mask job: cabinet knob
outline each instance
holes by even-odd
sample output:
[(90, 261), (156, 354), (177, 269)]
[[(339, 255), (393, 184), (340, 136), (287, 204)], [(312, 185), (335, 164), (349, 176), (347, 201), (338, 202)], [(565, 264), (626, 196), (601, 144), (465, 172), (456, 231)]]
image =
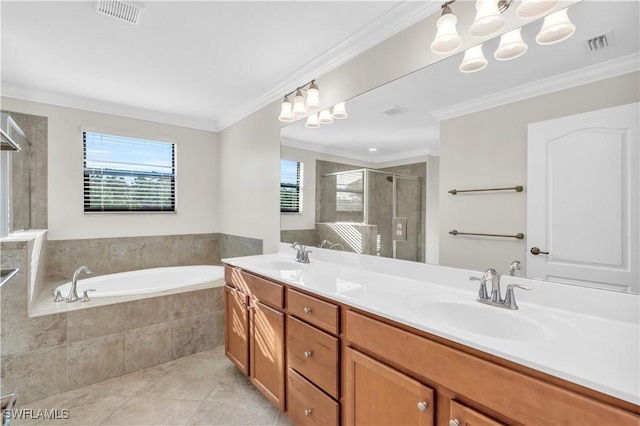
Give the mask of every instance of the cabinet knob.
[(427, 411), (428, 407), (428, 403), (424, 401), (421, 401), (417, 403), (417, 408), (418, 406), (419, 411), (423, 412)]
[(304, 415), (306, 416), (310, 416), (312, 412), (312, 410), (310, 409), (305, 409), (304, 411)]
[(460, 422), (456, 419), (450, 419), (448, 423), (449, 426), (460, 426)]
[(304, 307), (303, 312), (306, 314), (310, 314), (312, 311), (313, 310), (309, 307)]
[(304, 353), (304, 357), (306, 358), (310, 358), (312, 355), (312, 351), (305, 351)]

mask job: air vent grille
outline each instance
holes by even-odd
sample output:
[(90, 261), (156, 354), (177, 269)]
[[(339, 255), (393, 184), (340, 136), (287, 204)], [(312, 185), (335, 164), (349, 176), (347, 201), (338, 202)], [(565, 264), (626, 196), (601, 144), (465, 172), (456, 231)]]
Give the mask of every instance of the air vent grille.
[(122, 21), (137, 25), (139, 23), (142, 11), (144, 6), (140, 3), (126, 2), (119, 0), (97, 0), (96, 8), (98, 12)]
[(611, 33), (607, 33), (605, 34), (599, 35), (591, 38), (585, 41), (586, 48), (591, 52), (596, 52), (601, 51), (613, 45), (613, 38)]
[(385, 114), (392, 116), (398, 115), (406, 112), (407, 110), (406, 108), (399, 106), (394, 106), (394, 107), (388, 110), (382, 112)]

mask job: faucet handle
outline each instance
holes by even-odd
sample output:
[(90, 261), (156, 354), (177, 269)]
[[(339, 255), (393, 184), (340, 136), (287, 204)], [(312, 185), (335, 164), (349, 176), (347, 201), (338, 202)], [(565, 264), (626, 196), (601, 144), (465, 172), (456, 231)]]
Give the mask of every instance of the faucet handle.
[(481, 300), (485, 300), (489, 298), (487, 293), (486, 284), (486, 280), (483, 278), (476, 277), (474, 276), (470, 276), (469, 279), (471, 281), (480, 281), (480, 285), (478, 293), (478, 299)]
[(61, 290), (57, 289), (53, 288), (55, 289), (51, 289), (52, 294), (53, 292), (54, 298), (54, 302), (60, 302), (64, 300), (62, 297), (61, 292)]
[(88, 290), (84, 290), (82, 300), (81, 298), (81, 302), (86, 302), (90, 301), (90, 299), (88, 295), (88, 292), (91, 291), (93, 292), (97, 290), (94, 289), (86, 289)]
[(506, 307), (510, 309), (515, 310), (519, 309), (516, 303), (514, 292), (514, 288), (518, 288), (524, 290), (532, 290), (532, 288), (528, 286), (519, 284), (509, 284), (507, 287), (507, 291), (505, 297), (504, 302), (503, 302)]

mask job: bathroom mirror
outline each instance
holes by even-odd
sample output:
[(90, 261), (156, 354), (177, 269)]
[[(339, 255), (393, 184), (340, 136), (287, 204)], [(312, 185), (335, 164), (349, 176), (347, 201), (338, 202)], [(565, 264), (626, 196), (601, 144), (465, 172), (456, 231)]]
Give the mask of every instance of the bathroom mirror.
[[(388, 250), (380, 250), (381, 242), (353, 224), (363, 222), (361, 218), (337, 218), (330, 220), (323, 216), (323, 209), (335, 212), (338, 197), (359, 197), (372, 199), (381, 192), (370, 182), (376, 178), (393, 186), (402, 183), (397, 176), (418, 176), (424, 185), (413, 194), (420, 199), (421, 212), (389, 214), (394, 232), (400, 220), (421, 215), (417, 228), (403, 222), (408, 234), (418, 234), (419, 251), (414, 260), (480, 271), (492, 267), (507, 274), (511, 261), (518, 260), (522, 267), (515, 275), (527, 276), (527, 260), (531, 255), (527, 239), (527, 125), (533, 123), (637, 101), (639, 34), (638, 26), (639, 2), (584, 1), (573, 5), (567, 11), (577, 30), (570, 38), (557, 44), (542, 46), (535, 42), (542, 23), (540, 19), (522, 27), (522, 36), (529, 48), (520, 58), (500, 62), (492, 57), (499, 44), (499, 37), (484, 43), (483, 50), (489, 64), (481, 71), (467, 74), (459, 71), (463, 52), (356, 97), (347, 101), (348, 118), (315, 128), (306, 128), (304, 119), (282, 128), (281, 159), (301, 161), (306, 169), (304, 186), (314, 188), (312, 201), (306, 200), (303, 214), (283, 214), (281, 218), (281, 241), (301, 240), (316, 246), (327, 240), (338, 249), (352, 241), (368, 241), (372, 249), (366, 253), (401, 258), (398, 253), (406, 241), (395, 241), (395, 255)], [(484, 195), (450, 194), (450, 190), (484, 189), (523, 186), (523, 192), (499, 191)], [(474, 126), (466, 135), (464, 149), (450, 150), (446, 145), (465, 125)], [(524, 238), (451, 235), (454, 228), (460, 232), (514, 235), (522, 233)], [(332, 233), (319, 234), (316, 223), (326, 223)], [(369, 190), (364, 175), (352, 175), (370, 169)], [(336, 195), (340, 187), (338, 179), (342, 180), (346, 194)], [(493, 145), (487, 144), (485, 134), (492, 134)], [(361, 250), (367, 244), (357, 243), (355, 251)], [(508, 128), (519, 119), (519, 129)], [(372, 206), (363, 200), (363, 208), (371, 210)], [(326, 188), (332, 188), (333, 194), (327, 198)]]

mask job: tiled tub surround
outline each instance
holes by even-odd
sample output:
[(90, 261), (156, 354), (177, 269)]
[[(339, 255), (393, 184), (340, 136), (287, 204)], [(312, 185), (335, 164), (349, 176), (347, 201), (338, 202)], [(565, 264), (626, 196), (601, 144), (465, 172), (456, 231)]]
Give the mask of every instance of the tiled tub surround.
[[(35, 237), (20, 242), (9, 238), (2, 241), (2, 268), (19, 268), (20, 272), (0, 290), (1, 308), (1, 368), (0, 393), (17, 392), (22, 403), (43, 398), (218, 346), (223, 344), (223, 287), (223, 281), (188, 288), (177, 294), (141, 295), (142, 299), (133, 301), (119, 299), (117, 304), (97, 306), (100, 302), (92, 300), (92, 308), (80, 302), (65, 304), (67, 312), (33, 317), (29, 315), (28, 294), (38, 295), (48, 304), (55, 306), (48, 288), (69, 280), (77, 266), (88, 263), (97, 274), (112, 273), (126, 265), (137, 266), (143, 263), (154, 266), (171, 266), (177, 263), (203, 263), (201, 256), (208, 256), (208, 264), (219, 262), (220, 248), (233, 255), (254, 254), (262, 252), (262, 240), (218, 234), (190, 236), (144, 237), (93, 240), (53, 241), (44, 251), (45, 243), (40, 244), (40, 250), (33, 250), (37, 246)], [(32, 275), (34, 252), (41, 253), (38, 273)], [(48, 274), (44, 268), (46, 259), (55, 266), (47, 265)], [(62, 277), (64, 268), (69, 268), (70, 274)], [(194, 256), (195, 260), (186, 256), (185, 252)], [(51, 280), (43, 282), (46, 274)], [(107, 256), (107, 263), (99, 256)], [(89, 261), (100, 259), (95, 265)]]
[(223, 286), (175, 294), (33, 318), (28, 318), (25, 305), (11, 302), (26, 294), (25, 281), (18, 276), (2, 290), (2, 324), (1, 393), (16, 392), (23, 403), (39, 399), (135, 371), (224, 344)]

